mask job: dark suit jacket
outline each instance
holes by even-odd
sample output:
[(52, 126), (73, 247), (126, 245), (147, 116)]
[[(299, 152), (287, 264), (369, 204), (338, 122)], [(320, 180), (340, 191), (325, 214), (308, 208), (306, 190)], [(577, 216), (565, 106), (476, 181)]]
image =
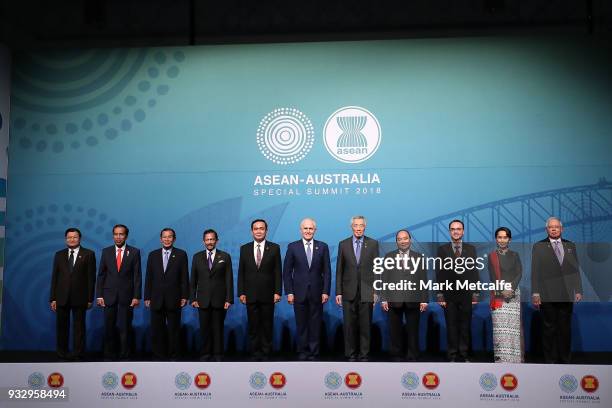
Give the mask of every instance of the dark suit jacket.
[(311, 246), (312, 254), (312, 262), (309, 268), (306, 253), (302, 239), (289, 244), (284, 261), (283, 272), (284, 287), (286, 294), (294, 294), (296, 302), (300, 303), (305, 301), (308, 294), (308, 288), (310, 287), (311, 299), (320, 301), (322, 293), (329, 295), (331, 282), (331, 270), (328, 244), (314, 239)]
[(569, 240), (562, 239), (562, 243), (564, 250), (564, 256), (562, 265), (560, 265), (549, 239), (547, 238), (534, 244), (532, 251), (531, 276), (532, 293), (539, 293), (543, 302), (570, 302), (574, 301), (575, 293), (582, 293), (582, 287), (579, 266), (575, 244)]
[(88, 303), (93, 303), (96, 268), (96, 261), (94, 252), (81, 246), (71, 274), (68, 265), (69, 250), (68, 248), (57, 251), (54, 258), (50, 292), (50, 302), (56, 301), (58, 306), (86, 307)]
[(189, 299), (189, 287), (188, 264), (187, 254), (184, 250), (177, 248), (172, 248), (168, 262), (166, 271), (163, 270), (163, 256), (162, 247), (149, 253), (147, 261), (144, 300), (151, 300), (150, 306), (152, 310), (160, 310), (163, 306), (167, 309), (180, 308), (180, 299)]
[(208, 266), (207, 251), (205, 250), (197, 253), (193, 256), (191, 272), (190, 290), (191, 294), (191, 301), (198, 301), (200, 308), (207, 308), (211, 306), (215, 308), (223, 308), (225, 302), (232, 303), (234, 298), (233, 285), (233, 276), (232, 263), (230, 255), (223, 251), (217, 249), (213, 261), (212, 270)]
[[(438, 283), (447, 281), (453, 284), (453, 290), (438, 291), (438, 301), (471, 301), (474, 296), (479, 297), (479, 292), (472, 292), (468, 290), (457, 290), (456, 285), (456, 280), (466, 280), (470, 283), (476, 283), (479, 279), (479, 274), (475, 262), (477, 255), (475, 247), (462, 241), (462, 252), (460, 258), (470, 258), (474, 259), (470, 268), (465, 267), (463, 273), (456, 272), (456, 268), (448, 269), (440, 268), (436, 268), (436, 279)], [(442, 259), (442, 267), (446, 258), (452, 258), (454, 266), (456, 259), (451, 243), (449, 242), (439, 247), (437, 253), (437, 257)]]
[(129, 305), (132, 299), (140, 299), (142, 283), (141, 278), (141, 257), (139, 249), (128, 245), (125, 245), (120, 271), (117, 271), (115, 251), (115, 245), (103, 249), (98, 272), (97, 289), (97, 298), (104, 298), (105, 304), (111, 306), (115, 304)]
[(266, 240), (266, 244), (259, 269), (257, 268), (254, 256), (254, 243), (250, 242), (241, 246), (240, 251), (238, 278), (238, 297), (242, 295), (246, 295), (247, 303), (261, 302), (266, 303), (274, 303), (274, 294), (281, 295), (282, 283), (282, 273), (280, 249), (279, 245)]
[(353, 238), (352, 236), (339, 243), (336, 271), (336, 295), (342, 295), (344, 300), (352, 301), (356, 300), (361, 301), (360, 299), (356, 299), (357, 294), (360, 289), (362, 299), (371, 299), (368, 301), (373, 301), (373, 283), (375, 279), (375, 275), (373, 271), (374, 258), (379, 256), (378, 241), (365, 236), (361, 252), (360, 261), (358, 265), (357, 263), (353, 247)]
[[(414, 264), (409, 261), (407, 270), (394, 268), (384, 271), (382, 275), (383, 282), (401, 283), (403, 279), (414, 283), (415, 290), (392, 291), (388, 290), (381, 293), (381, 300), (389, 302), (389, 307), (402, 307), (404, 303), (428, 303), (428, 291), (421, 289), (421, 282), (427, 282), (427, 273), (425, 268), (424, 261), (418, 261), (424, 257), (413, 250), (409, 250), (408, 257), (413, 260), (417, 266), (416, 269), (411, 269)], [(397, 249), (386, 254), (384, 258), (390, 258), (395, 259), (399, 252)]]

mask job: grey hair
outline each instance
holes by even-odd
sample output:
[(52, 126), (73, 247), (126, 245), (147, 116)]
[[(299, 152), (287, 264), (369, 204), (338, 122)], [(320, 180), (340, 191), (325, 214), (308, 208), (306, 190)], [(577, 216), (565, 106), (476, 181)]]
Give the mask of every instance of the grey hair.
[(352, 225), (355, 220), (363, 220), (365, 226), (366, 224), (367, 226), (367, 221), (365, 216), (361, 215), (357, 215), (352, 217), (351, 218), (350, 224)]
[(314, 225), (315, 230), (317, 228), (317, 224), (315, 220), (313, 218), (307, 217), (303, 219), (302, 219), (300, 223), (300, 227), (302, 227), (305, 221), (311, 221)]
[(560, 226), (564, 226), (563, 225), (560, 219), (556, 217), (552, 216), (547, 219), (545, 227), (548, 227), (550, 222), (555, 220), (559, 222)]

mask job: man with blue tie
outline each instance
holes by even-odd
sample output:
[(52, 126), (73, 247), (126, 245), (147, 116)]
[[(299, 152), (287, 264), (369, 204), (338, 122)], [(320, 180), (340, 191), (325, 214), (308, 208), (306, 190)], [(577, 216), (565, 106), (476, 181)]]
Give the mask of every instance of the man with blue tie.
[(336, 271), (336, 304), (343, 308), (345, 356), (349, 361), (358, 361), (367, 362), (369, 358), (372, 316), (375, 295), (373, 289), (374, 275), (373, 271), (374, 259), (380, 255), (377, 241), (364, 235), (366, 227), (366, 220), (364, 216), (354, 216), (351, 220), (352, 236), (340, 242), (338, 246), (338, 253)]
[(147, 261), (144, 301), (146, 307), (150, 308), (152, 348), (154, 359), (160, 361), (168, 357), (175, 362), (179, 356), (179, 340), (181, 316), (181, 308), (185, 306), (189, 292), (188, 261), (186, 252), (173, 246), (176, 239), (175, 231), (171, 228), (164, 228), (160, 234), (161, 248), (150, 252)]
[(140, 302), (142, 285), (141, 276), (141, 259), (140, 250), (126, 244), (129, 231), (128, 227), (122, 224), (118, 224), (113, 227), (113, 235), (114, 245), (103, 249), (99, 267), (96, 290), (97, 294), (97, 305), (104, 308), (104, 359), (109, 361), (117, 358), (114, 344), (115, 336), (115, 326), (119, 327), (120, 347), (120, 360), (128, 360), (130, 356), (130, 342), (132, 326), (133, 310)]
[(284, 285), (288, 303), (293, 305), (296, 323), (298, 359), (302, 361), (307, 360), (315, 361), (319, 355), (320, 332), (322, 323), (323, 305), (328, 301), (331, 283), (330, 260), (328, 245), (323, 242), (313, 239), (316, 231), (316, 222), (310, 218), (305, 218), (300, 224), (301, 239), (289, 244), (284, 261), (283, 274)]

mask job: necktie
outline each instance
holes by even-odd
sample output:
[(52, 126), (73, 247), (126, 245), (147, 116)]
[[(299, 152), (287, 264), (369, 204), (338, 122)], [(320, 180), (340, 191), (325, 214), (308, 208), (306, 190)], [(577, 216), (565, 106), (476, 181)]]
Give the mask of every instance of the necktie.
[(164, 250), (163, 265), (163, 269), (165, 274), (169, 260), (169, 255), (170, 251), (166, 250)]
[(210, 251), (208, 251), (208, 264), (209, 270), (212, 270), (213, 259), (212, 258), (212, 252)]
[(122, 260), (122, 248), (118, 248), (117, 251), (116, 263), (118, 272), (119, 272), (121, 266)]
[(455, 246), (454, 249), (455, 249), (454, 253), (455, 257), (460, 257), (461, 255), (460, 246)]
[(560, 265), (563, 263), (564, 254), (560, 247), (560, 242), (558, 241), (553, 241), (554, 245), (554, 250)]
[(256, 262), (257, 268), (259, 268), (261, 263), (262, 256), (260, 246), (260, 244), (257, 244)]
[(306, 243), (307, 246), (306, 253), (309, 269), (311, 267), (312, 259), (311, 243), (310, 241)]
[(357, 263), (359, 264), (360, 260), (361, 250), (361, 240), (357, 240), (356, 243), (355, 254)]
[(69, 272), (72, 273), (74, 265), (74, 250), (71, 249), (70, 251), (69, 260)]

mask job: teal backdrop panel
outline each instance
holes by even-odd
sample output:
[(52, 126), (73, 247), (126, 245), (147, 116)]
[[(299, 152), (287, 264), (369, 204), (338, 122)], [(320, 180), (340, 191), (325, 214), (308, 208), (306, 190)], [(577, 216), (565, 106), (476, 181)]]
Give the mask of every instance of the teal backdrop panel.
[[(524, 263), (523, 297), (529, 299), (529, 260), (531, 243), (543, 238), (546, 217), (557, 214), (565, 223), (564, 237), (578, 242), (587, 302), (575, 307), (574, 348), (578, 351), (612, 351), (612, 282), (606, 274), (612, 269), (612, 134), (611, 52), (605, 43), (556, 38), (518, 38), (434, 39), (91, 50), (17, 53), (13, 59), (5, 266), (2, 317), (2, 347), (6, 349), (54, 349), (55, 327), (48, 300), (53, 252), (63, 247), (64, 228), (75, 225), (83, 231), (83, 245), (98, 252), (112, 243), (111, 226), (118, 222), (130, 226), (129, 244), (142, 248), (144, 265), (147, 253), (159, 246), (159, 230), (167, 225), (177, 229), (177, 245), (192, 254), (202, 249), (202, 230), (214, 227), (220, 234), (219, 248), (230, 252), (237, 272), (239, 246), (250, 240), (250, 220), (261, 217), (269, 221), (269, 240), (280, 243), (284, 253), (287, 243), (299, 238), (299, 221), (307, 215), (318, 220), (317, 238), (330, 244), (334, 263), (338, 241), (350, 235), (349, 218), (359, 213), (368, 217), (367, 235), (393, 245), (395, 230), (410, 227), (418, 249), (433, 255), (436, 243), (447, 241), (447, 222), (457, 216), (466, 222), (466, 239), (477, 243), (480, 256), (493, 249), (493, 231), (502, 224), (510, 227)], [(422, 322), (422, 347), (445, 349), (445, 329), (441, 309), (433, 303)], [(227, 347), (243, 350), (246, 345), (246, 309), (237, 301), (226, 316)], [(295, 327), (292, 308), (283, 300), (275, 310), (275, 345), (288, 350)], [(491, 349), (489, 310), (485, 301), (474, 309), (473, 349)], [(341, 310), (330, 302), (325, 307), (326, 347), (333, 348), (340, 334)], [(88, 348), (101, 351), (103, 327), (102, 309), (88, 311)], [(138, 350), (149, 348), (149, 312), (140, 306), (134, 320)], [(198, 325), (195, 310), (183, 309), (185, 340), (190, 349), (198, 347)], [(386, 315), (375, 307), (376, 346), (387, 346)], [(537, 333), (533, 310), (524, 302), (526, 342), (530, 348)], [(426, 333), (438, 333), (433, 346)]]

